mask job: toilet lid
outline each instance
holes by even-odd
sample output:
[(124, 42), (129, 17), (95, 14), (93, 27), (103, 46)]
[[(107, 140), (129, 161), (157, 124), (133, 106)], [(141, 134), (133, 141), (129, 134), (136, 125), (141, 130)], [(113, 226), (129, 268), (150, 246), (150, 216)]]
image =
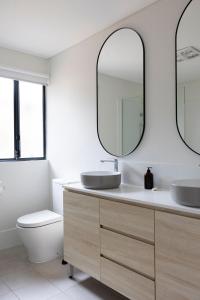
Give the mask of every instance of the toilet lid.
[(17, 223), (18, 226), (26, 228), (31, 228), (38, 227), (50, 224), (64, 220), (62, 219), (64, 218), (60, 215), (56, 213), (49, 210), (42, 210), (44, 211), (40, 211), (22, 216), (23, 217), (18, 218)]

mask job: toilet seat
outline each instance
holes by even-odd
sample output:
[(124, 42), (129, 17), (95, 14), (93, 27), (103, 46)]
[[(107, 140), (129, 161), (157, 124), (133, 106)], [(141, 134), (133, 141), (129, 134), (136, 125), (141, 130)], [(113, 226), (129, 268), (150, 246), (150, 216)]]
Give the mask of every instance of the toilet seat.
[(40, 211), (22, 216), (23, 217), (18, 218), (17, 222), (17, 226), (25, 228), (34, 228), (43, 226), (58, 222), (62, 221), (63, 219), (64, 218), (60, 215), (52, 211), (48, 210), (43, 210), (41, 211)]

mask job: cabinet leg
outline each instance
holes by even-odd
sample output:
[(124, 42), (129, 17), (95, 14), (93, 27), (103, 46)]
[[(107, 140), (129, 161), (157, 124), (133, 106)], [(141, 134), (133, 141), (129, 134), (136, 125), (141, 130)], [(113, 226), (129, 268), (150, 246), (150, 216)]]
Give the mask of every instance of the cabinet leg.
[(74, 268), (70, 263), (69, 268), (69, 278), (71, 278), (72, 280), (74, 273)]
[(69, 263), (63, 259), (62, 260), (62, 265), (65, 265)]

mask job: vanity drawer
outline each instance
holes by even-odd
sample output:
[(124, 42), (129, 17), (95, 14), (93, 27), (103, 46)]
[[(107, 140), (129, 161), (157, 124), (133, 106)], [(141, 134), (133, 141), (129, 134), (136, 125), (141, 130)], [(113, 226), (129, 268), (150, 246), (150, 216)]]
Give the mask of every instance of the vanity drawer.
[(111, 231), (107, 230), (101, 228), (101, 254), (106, 257), (121, 264), (130, 268), (136, 271), (146, 275), (154, 279), (154, 246), (134, 239)]
[(132, 300), (155, 300), (155, 285), (154, 281), (142, 276), (111, 261), (102, 257), (101, 258), (101, 282), (102, 282), (120, 293)]
[(101, 199), (100, 202), (100, 224), (104, 227), (109, 228), (128, 235), (132, 235), (134, 237), (140, 238), (147, 241), (154, 242), (154, 210), (131, 205), (113, 201)]

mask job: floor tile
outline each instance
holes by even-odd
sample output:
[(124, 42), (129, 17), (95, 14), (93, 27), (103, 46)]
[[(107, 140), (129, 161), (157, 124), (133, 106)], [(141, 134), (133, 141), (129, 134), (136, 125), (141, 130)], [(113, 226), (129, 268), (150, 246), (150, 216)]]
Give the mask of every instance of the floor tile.
[(36, 285), (42, 283), (45, 281), (46, 283), (46, 280), (39, 274), (34, 271), (30, 270), (19, 269), (14, 272), (8, 274), (1, 277), (2, 281), (11, 289), (14, 290), (22, 288), (28, 286), (38, 286)]
[(58, 295), (60, 292), (57, 288), (44, 279), (43, 282), (37, 283), (38, 284), (29, 285), (23, 288), (15, 290), (15, 294), (17, 295), (20, 300), (45, 300), (50, 298), (51, 297)]
[(44, 276), (50, 278), (54, 278), (57, 276), (63, 276), (67, 277), (68, 273), (68, 265), (62, 265), (61, 260), (62, 259), (55, 259), (55, 260), (48, 262), (37, 264), (32, 264), (32, 268), (36, 271), (43, 275)]
[(0, 299), (3, 300), (20, 300), (13, 294), (15, 293), (10, 292), (12, 293), (5, 294), (7, 295), (0, 296)]
[(81, 283), (80, 283), (66, 291), (65, 294), (70, 297), (68, 298), (71, 300), (103, 300), (124, 300), (128, 299), (124, 297), (92, 278), (90, 278), (85, 281)]
[(61, 263), (61, 259), (56, 259), (56, 260), (46, 263), (34, 265), (33, 268), (36, 271), (46, 278), (55, 286), (60, 290), (63, 291), (65, 291), (73, 286), (78, 283), (76, 281), (69, 278), (69, 265), (62, 265)]
[(74, 279), (78, 282), (83, 282), (89, 279), (90, 277), (89, 275), (83, 272), (82, 272), (78, 269), (74, 268)]
[[(71, 300), (69, 296), (63, 293), (60, 293), (57, 295), (49, 298), (48, 300)], [(87, 300), (86, 298), (85, 300)]]
[(11, 291), (7, 286), (1, 279), (0, 282), (0, 298), (1, 300), (1, 296), (2, 296), (11, 292)]
[(22, 261), (27, 260), (27, 253), (24, 247), (22, 246), (17, 246), (19, 247), (8, 248), (10, 249), (5, 249), (0, 251), (0, 261), (3, 260), (9, 260), (14, 259), (18, 258), (17, 259)]
[(31, 269), (32, 268), (31, 264), (28, 263), (30, 262), (22, 261), (21, 261), (16, 258), (17, 259), (13, 259), (6, 261), (8, 260), (1, 260), (0, 262), (0, 266), (1, 274), (0, 276), (3, 276), (10, 273), (13, 273), (13, 271), (20, 270), (27, 270), (27, 271)]
[(17, 247), (0, 251), (0, 300), (80, 300), (123, 300), (127, 299), (99, 282), (93, 279), (86, 274), (74, 268), (74, 279), (69, 279), (69, 265), (61, 265), (61, 259), (56, 259), (52, 261), (40, 264), (33, 264), (28, 261), (26, 253), (23, 247)]
[(65, 291), (72, 287), (76, 285), (77, 283), (76, 281), (67, 277), (59, 277), (52, 279), (53, 278), (48, 279), (51, 283), (61, 291)]

